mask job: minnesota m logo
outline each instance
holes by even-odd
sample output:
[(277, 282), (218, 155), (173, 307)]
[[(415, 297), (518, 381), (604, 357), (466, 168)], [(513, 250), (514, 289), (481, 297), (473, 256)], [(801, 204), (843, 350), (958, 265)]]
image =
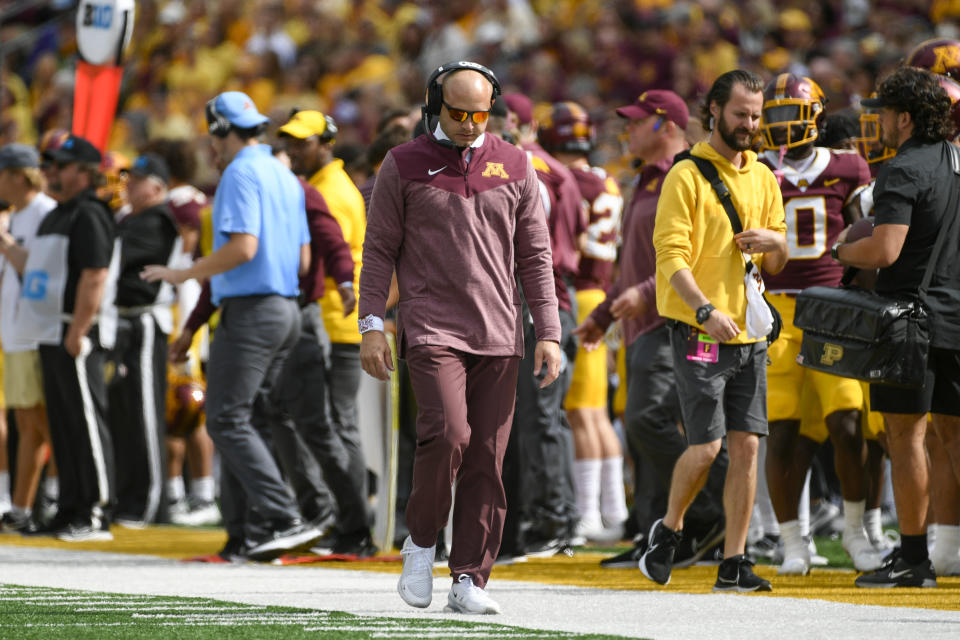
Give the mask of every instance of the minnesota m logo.
[(829, 343), (825, 343), (823, 349), (823, 353), (820, 360), (823, 365), (831, 366), (843, 358), (844, 352), (843, 347), (840, 345)]
[(484, 170), (481, 175), (484, 177), (499, 177), (505, 179), (509, 179), (509, 175), (505, 172), (503, 163), (487, 162)]
[(960, 64), (960, 49), (954, 45), (946, 45), (933, 48), (936, 59), (931, 68), (932, 72), (941, 74), (945, 73), (947, 68), (954, 67)]

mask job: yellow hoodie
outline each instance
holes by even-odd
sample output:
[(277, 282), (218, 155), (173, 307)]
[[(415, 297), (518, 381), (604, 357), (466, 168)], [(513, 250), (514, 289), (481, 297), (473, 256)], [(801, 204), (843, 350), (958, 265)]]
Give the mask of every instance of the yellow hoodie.
[[(359, 276), (362, 264), (362, 252), (366, 226), (366, 212), (363, 197), (343, 167), (343, 159), (334, 159), (314, 174), (309, 181), (323, 196), (332, 215), (340, 225), (345, 241), (350, 247), (355, 266), (354, 273), (354, 291), (359, 292)], [(357, 344), (361, 340), (358, 328), (357, 306), (348, 317), (343, 317), (343, 307), (336, 283), (328, 275), (325, 280), (325, 293), (319, 301), (322, 311), (322, 317), (331, 342)]]
[[(688, 306), (670, 284), (671, 277), (681, 269), (689, 269), (702, 292), (715, 307), (733, 319), (743, 331), (730, 343), (743, 344), (758, 341), (746, 337), (746, 295), (743, 282), (744, 264), (741, 251), (736, 246), (730, 221), (714, 190), (691, 159), (676, 164), (665, 177), (658, 204), (653, 241), (657, 256), (657, 307), (660, 315), (696, 326), (695, 311)], [(704, 141), (692, 147), (691, 154), (711, 161), (729, 190), (744, 229), (766, 228), (785, 234), (786, 230), (781, 192), (775, 176), (767, 166), (757, 162), (757, 155), (751, 151), (742, 152), (743, 163), (739, 170)], [(759, 264), (763, 254), (756, 254), (753, 260)]]

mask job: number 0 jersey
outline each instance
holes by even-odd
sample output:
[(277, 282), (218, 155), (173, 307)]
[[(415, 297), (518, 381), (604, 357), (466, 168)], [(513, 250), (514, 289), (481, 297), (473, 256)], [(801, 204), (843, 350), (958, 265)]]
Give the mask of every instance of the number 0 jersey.
[(593, 289), (607, 289), (611, 283), (614, 263), (617, 257), (618, 233), (623, 206), (623, 198), (615, 181), (602, 168), (590, 167), (585, 169), (571, 167), (571, 172), (575, 178), (589, 216), (587, 224), (587, 239), (582, 251), (577, 274), (574, 280), (576, 290)]
[[(867, 163), (856, 152), (815, 147), (815, 155), (808, 167), (800, 171), (786, 164), (782, 166), (781, 188), (787, 229), (786, 236), (789, 259), (784, 269), (776, 275), (763, 274), (767, 289), (772, 292), (795, 293), (812, 286), (835, 286), (842, 276), (843, 266), (831, 259), (830, 250), (840, 232), (847, 226), (843, 213), (844, 207), (872, 180)], [(760, 161), (766, 164), (779, 175), (777, 151), (766, 151), (760, 157)]]

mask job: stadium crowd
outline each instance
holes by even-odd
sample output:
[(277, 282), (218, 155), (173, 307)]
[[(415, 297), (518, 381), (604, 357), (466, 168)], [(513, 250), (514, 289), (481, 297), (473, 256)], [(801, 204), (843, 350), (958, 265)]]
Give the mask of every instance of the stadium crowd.
[[(757, 558), (775, 562), (781, 574), (805, 574), (821, 563), (812, 536), (839, 533), (863, 586), (898, 586), (897, 574), (933, 587), (936, 576), (960, 575), (960, 465), (955, 424), (911, 432), (927, 444), (922, 474), (893, 457), (893, 495), (907, 483), (924, 510), (896, 538), (884, 473), (892, 444), (863, 384), (805, 370), (794, 363), (802, 334), (793, 325), (793, 299), (806, 286), (839, 284), (843, 268), (834, 245), (845, 227), (873, 213), (878, 178), (899, 147), (878, 131), (884, 81), (907, 63), (933, 72), (954, 141), (960, 129), (960, 9), (957, 2), (719, 0), (358, 2), (259, 1), (207, 3), (139, 1), (116, 119), (103, 152), (71, 131), (75, 29), (70, 8), (0, 2), (0, 199), (4, 217), (0, 313), (7, 414), (0, 423), (0, 509), (2, 531), (72, 540), (110, 540), (110, 526), (224, 526), (230, 536), (219, 556), (224, 561), (269, 560), (296, 549), (363, 557), (375, 555), (369, 502), (390, 481), (399, 487), (395, 546), (403, 550), (408, 603), (424, 607), (406, 575), (420, 554), (447, 560), (442, 530), (434, 546), (415, 544), (404, 515), (423, 514), (414, 454), (425, 444), (417, 432), (417, 376), (400, 360), (401, 468), (397, 479), (376, 478), (365, 467), (357, 416), (363, 334), (401, 331), (412, 307), (401, 269), (376, 310), (360, 296), (368, 221), (382, 235), (387, 186), (400, 179), (393, 149), (416, 139), (444, 142), (458, 122), (519, 148), (520, 169), (487, 161), (484, 178), (532, 168), (549, 238), (558, 324), (536, 314), (546, 297), (516, 299), (522, 348), (509, 443), (494, 464), (503, 476), (502, 542), (471, 576), (481, 592), (492, 563), (566, 552), (584, 544), (633, 540), (632, 548), (600, 563), (607, 568), (637, 568), (660, 584), (676, 569), (704, 560), (722, 561), (717, 589), (732, 569), (735, 591), (772, 588), (748, 569)], [(697, 325), (716, 338), (718, 298), (686, 298), (671, 276), (692, 258), (676, 247), (699, 245), (657, 208), (683, 209), (673, 157), (684, 150), (707, 160), (742, 158), (768, 179), (770, 217), (752, 220), (785, 241), (784, 261), (761, 259), (770, 300), (785, 323), (778, 341), (750, 356), (765, 365), (762, 420), (721, 445), (713, 422), (694, 431), (686, 426), (707, 419), (690, 408), (691, 381), (673, 370), (680, 348), (711, 349), (676, 336)], [(465, 69), (438, 69), (452, 60), (475, 60), (491, 90), (489, 111), (452, 103), (442, 84)], [(28, 275), (42, 255), (60, 268), (64, 289), (55, 314), (20, 302), (39, 297)], [(259, 216), (231, 218), (254, 178), (279, 193)], [(748, 477), (739, 515), (732, 517), (724, 486), (745, 469), (759, 468), (755, 502)], [(564, 360), (552, 385), (534, 367), (542, 341), (558, 343)], [(301, 209), (285, 239), (265, 238), (252, 220)], [(736, 235), (745, 253), (777, 255), (780, 239)], [(268, 348), (252, 335), (284, 313), (290, 317)], [(247, 308), (263, 285), (293, 306)], [(751, 124), (730, 125), (739, 99), (760, 103)], [(499, 606), (480, 596), (455, 606), (464, 612), (496, 612)], [(270, 250), (300, 265), (249, 267)], [(743, 326), (720, 342), (763, 343)], [(697, 473), (678, 498), (675, 468)], [(440, 92), (421, 121), (425, 90)], [(249, 234), (261, 238), (260, 248), (233, 241)]]

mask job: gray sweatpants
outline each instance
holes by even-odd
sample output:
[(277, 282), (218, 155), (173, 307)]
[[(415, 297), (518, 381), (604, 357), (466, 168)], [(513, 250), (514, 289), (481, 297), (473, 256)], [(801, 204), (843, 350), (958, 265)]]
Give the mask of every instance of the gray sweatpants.
[(252, 423), (253, 405), (259, 393), (269, 396), (288, 354), (299, 338), (300, 316), (296, 301), (280, 296), (250, 296), (224, 299), (221, 304), (221, 318), (212, 343), (207, 374), (206, 414), (208, 431), (221, 456), (221, 504), (226, 530), (231, 537), (242, 537), (255, 532), (286, 526), (291, 520), (300, 516), (295, 502), (267, 445)]

